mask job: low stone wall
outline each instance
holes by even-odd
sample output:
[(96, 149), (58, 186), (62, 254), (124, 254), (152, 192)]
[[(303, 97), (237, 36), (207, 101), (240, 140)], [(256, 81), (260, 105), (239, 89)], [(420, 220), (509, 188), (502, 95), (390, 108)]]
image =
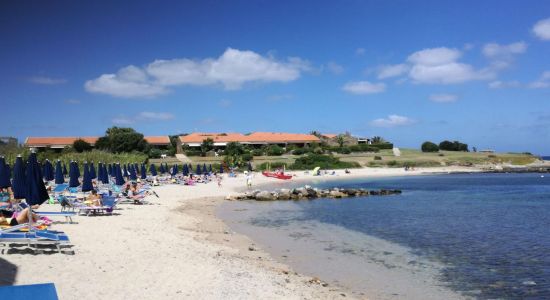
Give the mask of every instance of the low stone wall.
[(380, 196), (401, 194), (402, 190), (389, 190), (385, 189), (375, 190), (344, 188), (321, 189), (313, 188), (308, 186), (292, 189), (281, 189), (277, 191), (262, 191), (258, 190), (250, 191), (240, 194), (226, 197), (227, 200), (252, 200), (263, 201), (286, 200), (314, 199), (317, 198), (343, 198), (361, 196)]

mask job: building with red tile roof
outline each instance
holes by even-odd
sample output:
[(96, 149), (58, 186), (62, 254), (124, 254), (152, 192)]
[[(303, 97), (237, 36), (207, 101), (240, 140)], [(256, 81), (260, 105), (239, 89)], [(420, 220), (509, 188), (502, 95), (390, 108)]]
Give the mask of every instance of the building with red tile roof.
[(191, 147), (199, 147), (203, 141), (209, 138), (213, 140), (215, 146), (224, 146), (231, 142), (235, 142), (243, 144), (259, 145), (274, 144), (286, 145), (289, 144), (303, 144), (318, 143), (321, 141), (316, 136), (308, 134), (278, 133), (272, 132), (255, 132), (246, 135), (239, 133), (193, 133), (184, 136), (180, 136), (180, 140), (182, 144), (185, 144)]
[[(81, 139), (85, 141), (94, 146), (99, 137), (91, 137), (27, 137), (25, 141), (24, 145), (29, 148), (39, 149), (41, 148), (62, 149), (68, 146), (72, 146), (75, 140)], [(170, 145), (170, 140), (168, 136), (145, 136), (144, 139), (150, 144), (154, 146), (166, 146)]]

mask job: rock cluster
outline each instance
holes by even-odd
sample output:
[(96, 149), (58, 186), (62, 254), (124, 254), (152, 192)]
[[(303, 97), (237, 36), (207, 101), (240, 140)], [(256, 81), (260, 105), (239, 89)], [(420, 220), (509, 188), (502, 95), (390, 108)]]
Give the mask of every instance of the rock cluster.
[(229, 200), (252, 200), (263, 201), (286, 200), (314, 199), (317, 198), (342, 198), (360, 196), (376, 196), (401, 194), (401, 190), (386, 190), (388, 189), (371, 190), (363, 189), (343, 188), (321, 189), (313, 188), (309, 186), (306, 186), (293, 189), (281, 189), (277, 191), (259, 191), (261, 190), (248, 191), (244, 193), (233, 196), (225, 197)]

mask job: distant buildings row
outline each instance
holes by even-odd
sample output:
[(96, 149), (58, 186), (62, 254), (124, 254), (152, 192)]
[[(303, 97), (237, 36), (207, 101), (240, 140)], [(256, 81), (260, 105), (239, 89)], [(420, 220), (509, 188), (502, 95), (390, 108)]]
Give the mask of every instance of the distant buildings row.
[[(233, 142), (255, 146), (270, 145), (276, 145), (285, 146), (290, 145), (303, 146), (323, 142), (333, 145), (338, 145), (340, 135), (334, 134), (322, 134), (318, 136), (310, 134), (278, 133), (277, 132), (254, 132), (249, 134), (233, 133), (194, 133), (180, 136), (179, 139), (182, 145), (187, 145), (190, 147), (200, 147), (204, 140), (208, 139), (212, 140), (216, 148), (224, 148), (228, 143)], [(62, 149), (68, 146), (72, 146), (75, 140), (81, 139), (94, 146), (99, 137), (27, 137), (24, 144), (27, 147), (33, 149), (42, 149), (46, 148), (55, 149)], [(150, 145), (160, 148), (166, 148), (171, 144), (169, 136), (145, 136), (144, 138)], [(342, 135), (347, 145), (354, 144), (371, 144), (370, 139), (366, 138), (353, 137), (349, 134)]]

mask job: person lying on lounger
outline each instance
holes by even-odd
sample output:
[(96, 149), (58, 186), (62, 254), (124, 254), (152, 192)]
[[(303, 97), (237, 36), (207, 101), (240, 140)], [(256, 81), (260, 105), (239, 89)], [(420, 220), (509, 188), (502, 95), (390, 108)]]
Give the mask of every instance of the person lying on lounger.
[[(3, 226), (14, 226), (25, 223), (29, 221), (28, 217), (28, 213), (29, 209), (28, 207), (19, 212), (14, 216), (15, 213), (7, 210), (0, 210), (0, 225)], [(33, 222), (36, 222), (39, 218), (36, 214), (32, 213)]]
[(91, 206), (102, 206), (101, 200), (101, 196), (97, 194), (97, 192), (95, 189), (91, 191), (91, 193), (86, 199), (85, 203)]

